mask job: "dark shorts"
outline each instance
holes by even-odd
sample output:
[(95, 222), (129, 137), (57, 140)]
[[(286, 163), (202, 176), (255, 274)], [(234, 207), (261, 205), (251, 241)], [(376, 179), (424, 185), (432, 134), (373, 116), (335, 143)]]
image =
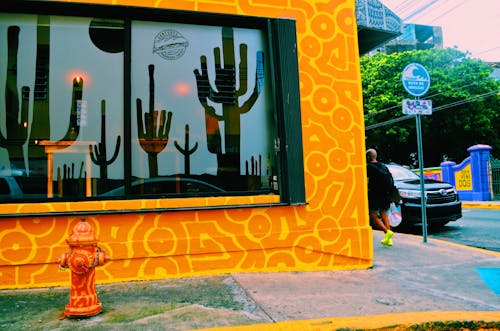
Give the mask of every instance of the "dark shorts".
[(378, 195), (372, 194), (374, 195), (369, 195), (368, 200), (369, 198), (369, 211), (372, 212), (377, 212), (381, 210), (385, 210), (389, 209), (390, 205), (390, 199), (382, 195)]

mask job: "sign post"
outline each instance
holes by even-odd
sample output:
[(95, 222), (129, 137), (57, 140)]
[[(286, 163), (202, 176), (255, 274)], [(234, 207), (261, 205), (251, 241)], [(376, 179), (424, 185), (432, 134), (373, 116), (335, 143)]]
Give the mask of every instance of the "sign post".
[(419, 100), (419, 97), (424, 95), (428, 90), (430, 86), (430, 76), (427, 70), (420, 63), (411, 63), (405, 67), (402, 73), (402, 81), (404, 87), (408, 93), (416, 97), (416, 100), (403, 99), (403, 113), (408, 114), (415, 114), (416, 118), (417, 141), (420, 178), (421, 208), (423, 242), (427, 243), (427, 226), (426, 203), (425, 187), (424, 182), (423, 152), (421, 128), (421, 114), (428, 115), (432, 114), (432, 102), (429, 100)]

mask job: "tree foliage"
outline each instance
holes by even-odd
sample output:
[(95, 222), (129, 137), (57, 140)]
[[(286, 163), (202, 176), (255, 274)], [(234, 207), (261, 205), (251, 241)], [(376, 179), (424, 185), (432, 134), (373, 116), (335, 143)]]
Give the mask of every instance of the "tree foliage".
[[(391, 122), (391, 120), (402, 117), (402, 100), (406, 98), (413, 99), (405, 90), (402, 83), (402, 71), (410, 63), (420, 63), (428, 70), (431, 80), (430, 90), (420, 99), (432, 100), (434, 112), (431, 116), (421, 115), (424, 166), (438, 166), (445, 158), (459, 163), (468, 155), (467, 148), (477, 144), (486, 144), (493, 147), (493, 153), (500, 150), (500, 96), (499, 92), (500, 82), (490, 79), (491, 67), (480, 60), (470, 58), (468, 54), (453, 48), (403, 52), (388, 54), (378, 53), (372, 56), (362, 56), (361, 61), (361, 70), (366, 130), (366, 146), (378, 149), (381, 161), (392, 161), (407, 165), (415, 165), (415, 156), (417, 151), (416, 122), (414, 116), (398, 122)], [(379, 127), (370, 130), (370, 126), (379, 123)]]

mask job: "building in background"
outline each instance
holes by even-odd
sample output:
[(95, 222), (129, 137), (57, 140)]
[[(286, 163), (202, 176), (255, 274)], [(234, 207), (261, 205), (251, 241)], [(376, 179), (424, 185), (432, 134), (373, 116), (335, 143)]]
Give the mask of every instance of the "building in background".
[(402, 31), (402, 21), (398, 16), (387, 7), (377, 0), (356, 0), (356, 20), (358, 28), (359, 50), (360, 56), (386, 44), (389, 41), (401, 35)]
[(415, 24), (403, 24), (403, 34), (394, 39), (389, 41), (383, 46), (383, 50), (388, 54), (396, 52), (400, 52), (414, 50), (424, 50), (432, 48), (443, 48), (443, 41), (442, 28), (438, 26), (434, 26)]

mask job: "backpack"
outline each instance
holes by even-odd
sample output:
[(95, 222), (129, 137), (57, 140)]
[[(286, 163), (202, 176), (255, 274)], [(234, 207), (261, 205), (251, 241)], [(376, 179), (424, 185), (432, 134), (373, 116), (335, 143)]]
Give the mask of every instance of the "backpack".
[(379, 162), (379, 166), (375, 167), (380, 174), (379, 179), (379, 184), (381, 189), (385, 192), (389, 192), (393, 189), (394, 183), (393, 178), (388, 168), (385, 164)]

